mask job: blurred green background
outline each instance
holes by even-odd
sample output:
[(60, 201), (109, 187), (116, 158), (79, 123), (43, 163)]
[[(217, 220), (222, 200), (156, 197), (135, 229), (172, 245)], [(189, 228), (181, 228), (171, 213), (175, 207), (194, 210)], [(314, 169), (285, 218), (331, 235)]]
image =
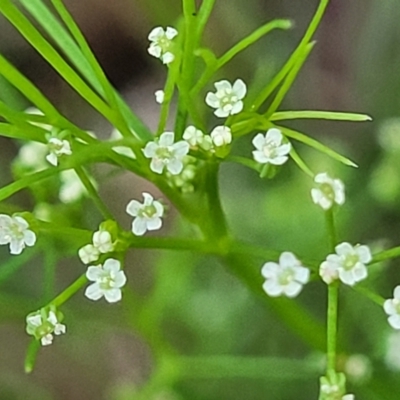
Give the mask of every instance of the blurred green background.
[[(79, 293), (63, 307), (68, 334), (57, 339), (53, 345), (40, 351), (34, 372), (28, 376), (23, 373), (23, 363), (29, 339), (25, 332), (25, 315), (42, 305), (84, 272), (84, 266), (78, 261), (76, 244), (43, 238), (37, 248), (25, 250), (23, 257), (9, 259), (7, 248), (1, 247), (0, 286), (0, 400), (144, 399), (155, 400), (196, 400), (245, 399), (292, 400), (317, 398), (319, 376), (323, 370), (323, 354), (306, 344), (219, 263), (212, 258), (190, 253), (131, 251), (126, 262), (129, 287), (121, 304), (90, 303)], [(347, 201), (338, 214), (339, 238), (344, 241), (369, 244), (376, 251), (399, 244), (400, 212), (400, 8), (397, 0), (332, 0), (316, 37), (318, 43), (280, 110), (307, 109), (365, 112), (373, 116), (373, 122), (361, 124), (337, 122), (295, 121), (288, 125), (317, 138), (355, 161), (360, 168), (345, 167), (304, 146), (296, 147), (315, 172), (327, 171), (343, 180), (347, 190)], [(236, 165), (224, 164), (221, 174), (222, 200), (230, 225), (238, 238), (281, 251), (288, 250), (312, 259), (323, 260), (327, 252), (323, 214), (310, 200), (311, 181), (291, 161), (273, 181), (261, 180), (255, 172)], [(152, 94), (163, 85), (164, 70), (158, 62), (147, 55), (147, 33), (156, 25), (175, 24), (180, 12), (180, 0), (64, 0), (86, 36), (110, 79), (140, 116), (153, 128), (157, 125), (158, 107)], [(218, 55), (263, 23), (275, 18), (288, 18), (296, 22), (290, 32), (274, 32), (236, 58), (225, 70), (227, 79), (243, 78), (253, 87), (273, 76), (299, 41), (317, 5), (317, 0), (217, 0), (204, 40)], [(400, 394), (400, 335), (391, 330), (382, 309), (354, 290), (344, 287), (340, 294), (340, 328), (341, 367), (349, 375), (349, 390), (362, 400), (398, 399)], [(0, 51), (16, 65), (75, 123), (107, 139), (113, 129), (70, 90), (5, 20), (0, 19)], [(200, 364), (180, 374), (163, 365), (159, 355), (177, 353), (188, 356), (249, 356), (266, 358), (271, 363), (249, 368), (264, 371), (239, 377), (217, 368), (216, 379), (202, 377)], [(126, 204), (145, 190), (158, 191), (130, 174), (110, 175), (114, 172), (101, 165), (92, 172), (100, 183), (100, 192), (123, 226), (129, 228), (129, 220), (124, 211)], [(56, 202), (54, 193), (54, 209), (70, 225), (95, 230), (101, 220), (87, 199), (69, 208)], [(388, 298), (400, 280), (397, 261), (371, 268), (367, 286)], [(314, 282), (308, 285), (298, 299), (322, 324), (325, 320), (326, 288), (322, 283)], [(19, 144), (0, 137), (2, 164), (0, 182), (2, 186), (12, 179), (10, 164), (18, 152)], [(2, 209), (10, 209), (12, 204), (31, 211), (42, 189), (34, 188), (35, 193), (26, 192), (13, 197)], [(21, 110), (29, 106), (22, 97), (0, 81), (0, 96)], [(172, 209), (163, 234), (185, 234), (187, 227)], [(249, 136), (238, 142), (236, 150), (250, 155), (251, 148)], [(275, 357), (293, 360), (288, 365)]]

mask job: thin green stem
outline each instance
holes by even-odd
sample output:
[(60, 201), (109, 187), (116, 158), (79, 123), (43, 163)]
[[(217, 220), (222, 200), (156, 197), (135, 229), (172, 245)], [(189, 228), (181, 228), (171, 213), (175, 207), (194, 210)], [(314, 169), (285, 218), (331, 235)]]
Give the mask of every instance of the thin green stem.
[(75, 281), (48, 304), (48, 306), (52, 306), (59, 307), (65, 303), (68, 300), (87, 283), (87, 279), (85, 274), (83, 274)]
[(400, 257), (400, 246), (391, 249), (382, 251), (374, 255), (372, 261), (368, 264), (370, 265), (374, 264), (388, 260), (395, 258)]
[[(339, 284), (337, 281), (332, 283), (328, 287), (328, 299), (327, 322), (327, 375), (330, 371), (335, 372), (336, 370), (336, 361), (337, 339), (338, 306), (338, 296)], [(333, 210), (331, 209), (326, 212), (326, 223), (329, 245), (330, 251), (334, 252), (337, 241), (333, 214)]]
[(114, 219), (111, 213), (99, 195), (97, 189), (96, 189), (84, 170), (81, 166), (74, 167), (74, 169), (82, 183), (88, 192), (92, 200), (105, 219)]

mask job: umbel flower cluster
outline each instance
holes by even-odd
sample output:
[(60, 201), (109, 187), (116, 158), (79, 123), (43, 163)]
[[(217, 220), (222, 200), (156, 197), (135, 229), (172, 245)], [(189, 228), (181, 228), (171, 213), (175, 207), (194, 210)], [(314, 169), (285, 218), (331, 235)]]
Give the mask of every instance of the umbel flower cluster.
[[(348, 165), (354, 165), (351, 161), (305, 135), (277, 123), (281, 120), (303, 118), (343, 119), (344, 113), (324, 112), (277, 111), (287, 88), (285, 79), (292, 79), (291, 71), (251, 100), (247, 87), (253, 83), (240, 78), (209, 81), (222, 66), (260, 36), (260, 31), (250, 36), (219, 58), (201, 48), (196, 41), (201, 32), (201, 26), (193, 28), (190, 21), (198, 14), (190, 12), (185, 18), (183, 34), (173, 27), (157, 27), (150, 31), (148, 53), (160, 61), (168, 73), (164, 88), (155, 92), (155, 101), (160, 107), (160, 121), (155, 133), (149, 132), (118, 96), (101, 73), (98, 81), (91, 81), (91, 75), (85, 77), (99, 93), (92, 92), (87, 85), (88, 101), (115, 126), (109, 140), (99, 140), (95, 133), (80, 129), (61, 115), (44, 100), (34, 105), (44, 109), (29, 108), (23, 113), (10, 113), (10, 124), (22, 115), (24, 132), (18, 138), (31, 137), (30, 141), (22, 146), (13, 166), (25, 187), (47, 177), (56, 178), (57, 193), (51, 192), (64, 206), (73, 205), (84, 197), (89, 197), (103, 217), (96, 229), (89, 231), (67, 226), (77, 245), (73, 248), (83, 275), (49, 303), (26, 315), (26, 330), (38, 347), (52, 344), (56, 337), (68, 333), (60, 307), (74, 294), (81, 291), (88, 300), (116, 304), (126, 296), (129, 274), (125, 268), (125, 255), (129, 248), (148, 248), (202, 251), (228, 261), (227, 255), (234, 256), (237, 248), (251, 258), (253, 247), (231, 237), (219, 197), (218, 174), (222, 162), (235, 162), (256, 171), (261, 178), (270, 178), (293, 162), (310, 177), (308, 198), (326, 217), (331, 246), (316, 264), (287, 249), (273, 257), (261, 247), (256, 247), (263, 256), (261, 268), (245, 282), (250, 286), (259, 278), (258, 286), (266, 301), (271, 297), (297, 298), (311, 280), (319, 280), (328, 291), (328, 342), (326, 375), (320, 378), (320, 400), (354, 400), (354, 395), (347, 392), (345, 375), (337, 370), (336, 349), (338, 290), (341, 286), (353, 287), (369, 278), (369, 265), (375, 261), (369, 245), (336, 240), (334, 216), (346, 203), (345, 184), (324, 169), (318, 173), (313, 173), (296, 151), (296, 140), (308, 145)], [(150, 188), (118, 207), (125, 210), (130, 222), (130, 228), (123, 229), (99, 195), (97, 181), (86, 171), (86, 163), (105, 162), (122, 169), (135, 173), (158, 187), (198, 234), (195, 238), (159, 238), (158, 233), (168, 215), (168, 202), (160, 197)], [(12, 255), (18, 255), (36, 245), (56, 225), (52, 209), (38, 194), (38, 203), (33, 212), (17, 212), (11, 215), (0, 214), (0, 244), (7, 246)], [(391, 327), (400, 331), (400, 285), (394, 288), (393, 298), (380, 301)], [(301, 42), (298, 61), (294, 57), (287, 65), (287, 69), (300, 67), (313, 44)], [(174, 127), (168, 127), (169, 107), (176, 99), (178, 111)], [(196, 77), (195, 57), (203, 58), (206, 65), (203, 75)], [(245, 155), (236, 155), (236, 146), (245, 135), (251, 135), (242, 149)], [(266, 93), (278, 93), (265, 113), (259, 109), (270, 100)], [(365, 121), (370, 117), (349, 113), (348, 120)], [(87, 86), (78, 74), (72, 80), (79, 88)], [(278, 20), (278, 27), (286, 29), (291, 25)], [(322, 2), (317, 16), (322, 16), (326, 2)], [(316, 27), (315, 22), (306, 36), (311, 38)], [(282, 304), (296, 304), (286, 299), (281, 299)], [(272, 25), (266, 25), (262, 31), (268, 33)], [(201, 95), (202, 102), (197, 102), (197, 95)], [(206, 117), (212, 124), (203, 123)]]

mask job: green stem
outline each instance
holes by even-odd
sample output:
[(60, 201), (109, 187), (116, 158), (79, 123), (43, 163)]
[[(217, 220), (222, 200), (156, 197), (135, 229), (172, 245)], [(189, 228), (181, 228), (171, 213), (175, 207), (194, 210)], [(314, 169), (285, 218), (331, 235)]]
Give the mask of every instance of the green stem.
[(68, 287), (55, 298), (50, 302), (48, 306), (52, 305), (56, 307), (60, 307), (63, 304), (70, 298), (87, 283), (87, 279), (85, 274), (83, 274), (75, 281)]
[[(336, 361), (337, 339), (338, 306), (338, 296), (339, 282), (333, 282), (328, 287), (328, 299), (327, 322), (327, 375), (329, 371), (336, 372)], [(326, 224), (330, 251), (334, 252), (337, 241), (336, 236), (336, 231), (334, 221), (333, 212), (332, 208), (326, 212)]]
[(88, 192), (92, 200), (95, 204), (105, 219), (114, 219), (111, 213), (103, 201), (100, 197), (97, 190), (92, 183), (84, 170), (81, 166), (74, 167), (74, 169), (82, 183)]
[(382, 251), (374, 255), (372, 261), (368, 264), (371, 265), (377, 263), (395, 258), (400, 257), (400, 246), (391, 249)]

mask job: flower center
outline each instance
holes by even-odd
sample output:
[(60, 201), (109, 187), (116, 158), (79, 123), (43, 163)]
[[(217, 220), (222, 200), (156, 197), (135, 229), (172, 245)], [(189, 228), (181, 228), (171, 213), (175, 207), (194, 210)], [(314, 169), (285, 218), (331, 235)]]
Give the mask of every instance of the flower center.
[(152, 203), (151, 205), (147, 205), (142, 207), (139, 211), (139, 213), (138, 211), (139, 217), (151, 218), (155, 215), (157, 214), (157, 210), (155, 206)]
[(271, 142), (266, 142), (266, 143), (263, 147), (263, 153), (266, 157), (271, 158), (277, 157), (276, 156), (276, 147), (275, 143)]
[(345, 270), (349, 270), (353, 269), (355, 265), (359, 262), (359, 256), (355, 254), (348, 254), (350, 255), (346, 255), (344, 259), (343, 266)]
[(24, 233), (22, 228), (18, 223), (14, 222), (9, 225), (10, 236), (15, 239), (20, 240), (24, 238)]
[(334, 200), (335, 196), (334, 190), (333, 190), (332, 186), (328, 183), (323, 183), (320, 185), (320, 189), (323, 194), (327, 199)]
[(158, 45), (161, 49), (163, 53), (166, 53), (168, 50), (171, 44), (171, 41), (167, 38), (165, 34), (161, 36), (158, 39), (157, 43)]
[(168, 161), (172, 158), (173, 154), (171, 150), (167, 147), (158, 147), (156, 151), (155, 152), (156, 156), (164, 162)]
[(114, 281), (113, 277), (108, 274), (100, 278), (99, 285), (102, 290), (108, 290), (114, 287), (115, 282)]
[(291, 269), (285, 269), (279, 274), (278, 283), (282, 286), (287, 285), (293, 281), (294, 277), (294, 271)]

